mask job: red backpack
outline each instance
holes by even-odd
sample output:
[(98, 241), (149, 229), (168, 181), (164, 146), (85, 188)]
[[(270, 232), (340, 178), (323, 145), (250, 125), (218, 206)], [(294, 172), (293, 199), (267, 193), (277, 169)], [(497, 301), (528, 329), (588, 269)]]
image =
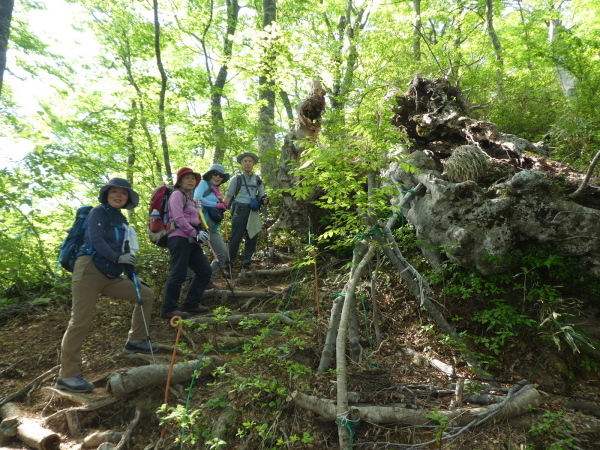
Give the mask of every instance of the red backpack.
[(168, 201), (170, 196), (174, 190), (173, 186), (164, 184), (153, 191), (149, 206), (148, 231), (149, 238), (152, 243), (161, 247), (167, 247), (167, 243), (168, 235), (176, 229), (176, 224), (170, 219), (169, 214)]

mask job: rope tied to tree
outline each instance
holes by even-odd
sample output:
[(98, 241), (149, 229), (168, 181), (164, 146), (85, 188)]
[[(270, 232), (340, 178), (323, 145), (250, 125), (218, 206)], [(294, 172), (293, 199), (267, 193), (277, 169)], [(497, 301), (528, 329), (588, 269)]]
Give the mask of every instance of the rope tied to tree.
[(349, 431), (351, 443), (353, 443), (355, 434), (354, 429), (357, 428), (360, 421), (360, 419), (354, 420), (350, 418), (350, 410), (342, 413), (337, 414), (335, 421), (336, 425), (341, 425)]
[(365, 239), (369, 239), (376, 235), (380, 234), (383, 235), (390, 233), (390, 231), (385, 231), (378, 227), (374, 227), (367, 233), (358, 233), (356, 234), (355, 239), (358, 241)]

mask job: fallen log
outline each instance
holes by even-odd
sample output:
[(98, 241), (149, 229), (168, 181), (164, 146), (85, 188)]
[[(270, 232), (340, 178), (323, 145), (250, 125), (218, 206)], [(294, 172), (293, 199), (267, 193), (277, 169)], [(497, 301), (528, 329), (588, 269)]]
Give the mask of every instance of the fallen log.
[[(356, 406), (350, 405), (348, 409), (363, 421), (380, 424), (391, 423), (398, 423), (418, 426), (432, 424), (432, 420), (427, 417), (432, 412), (428, 409), (414, 410), (397, 407), (375, 406)], [(528, 412), (530, 407), (537, 407), (541, 402), (541, 397), (538, 391), (531, 385), (526, 385), (517, 394), (513, 395), (499, 411), (493, 415), (499, 420), (513, 418)], [(327, 420), (334, 421), (337, 417), (335, 401), (320, 398), (296, 391), (290, 395), (290, 399), (295, 405), (313, 412)], [(479, 420), (483, 416), (489, 413), (495, 413), (494, 409), (501, 405), (493, 405), (477, 408), (460, 408), (450, 411), (438, 411), (438, 417), (446, 418), (456, 426), (465, 426)]]
[[(165, 385), (167, 380), (169, 369), (169, 365), (148, 365), (134, 368), (124, 373), (115, 374), (109, 378), (107, 385), (107, 391), (117, 398), (121, 398), (130, 393), (149, 386)], [(182, 363), (174, 364), (171, 380), (172, 384), (182, 383), (191, 380), (198, 365), (198, 360)], [(202, 361), (200, 369), (200, 375), (203, 376), (209, 375), (217, 366), (211, 357), (205, 356)]]
[(59, 435), (50, 430), (44, 428), (35, 420), (21, 416), (19, 408), (13, 403), (5, 403), (0, 409), (0, 416), (5, 420), (13, 421), (14, 419), (18, 420), (16, 437), (29, 446), (39, 450), (54, 450), (60, 448), (60, 439)]
[(261, 276), (261, 277), (268, 276), (279, 276), (288, 274), (297, 268), (293, 267), (286, 267), (288, 268), (276, 269), (243, 269), (238, 273), (238, 278), (251, 278), (249, 277), (255, 278)]
[[(269, 291), (265, 292), (261, 291), (235, 291), (235, 297), (246, 297), (269, 298), (281, 294), (285, 291)], [(217, 296), (221, 297), (225, 296), (225, 298), (232, 296), (230, 291), (224, 289), (220, 289), (216, 288), (204, 292), (203, 298), (208, 298)]]

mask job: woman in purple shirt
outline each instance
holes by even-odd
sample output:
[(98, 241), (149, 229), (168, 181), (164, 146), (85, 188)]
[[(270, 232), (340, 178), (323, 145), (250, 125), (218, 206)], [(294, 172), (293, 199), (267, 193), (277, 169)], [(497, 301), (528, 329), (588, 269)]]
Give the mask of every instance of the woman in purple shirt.
[[(201, 180), (201, 175), (190, 168), (184, 167), (177, 172), (177, 181), (168, 203), (171, 218), (175, 223), (177, 229), (168, 236), (167, 245), (170, 252), (170, 267), (171, 271), (167, 279), (161, 309), (161, 318), (170, 319), (175, 316), (179, 316), (185, 319), (191, 314), (204, 314), (211, 310), (201, 304), (201, 299), (206, 287), (209, 283), (212, 270), (200, 244), (208, 242), (209, 236), (207, 232), (201, 229), (200, 218), (191, 194)], [(195, 276), (192, 281), (186, 297), (180, 310), (178, 306), (181, 289), (187, 275), (188, 267), (194, 272)]]

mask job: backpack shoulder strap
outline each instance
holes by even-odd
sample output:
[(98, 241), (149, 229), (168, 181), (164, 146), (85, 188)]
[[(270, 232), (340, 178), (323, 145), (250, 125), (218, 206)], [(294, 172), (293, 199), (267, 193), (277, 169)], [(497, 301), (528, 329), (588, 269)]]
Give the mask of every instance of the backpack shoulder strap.
[(240, 172), (239, 172), (235, 175), (234, 179), (236, 183), (236, 186), (234, 192), (234, 197), (237, 196), (241, 188), (240, 179), (241, 178), (242, 178), (242, 182), (244, 181), (243, 178), (243, 174)]

